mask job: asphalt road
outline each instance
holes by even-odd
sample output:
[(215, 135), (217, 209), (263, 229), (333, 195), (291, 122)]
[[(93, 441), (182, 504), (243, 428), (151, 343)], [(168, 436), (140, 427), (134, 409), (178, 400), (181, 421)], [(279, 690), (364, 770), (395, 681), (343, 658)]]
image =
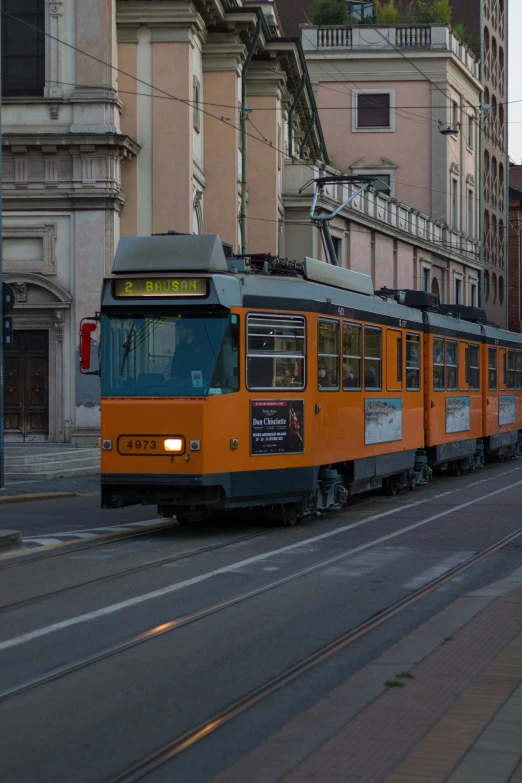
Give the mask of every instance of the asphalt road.
[[(493, 466), (459, 479), (443, 479), (421, 490), (391, 499), (374, 495), (336, 515), (290, 528), (270, 528), (236, 520), (233, 524), (197, 529), (175, 527), (157, 534), (106, 543), (87, 549), (63, 549), (51, 559), (45, 550), (24, 560), (0, 560), (0, 761), (2, 783), (104, 783), (152, 751), (206, 721), (234, 701), (448, 569), (521, 527), (522, 462)], [(465, 593), (510, 574), (522, 565), (522, 538), (463, 573), (225, 725), (143, 778), (154, 783), (208, 783), (411, 631)], [(113, 524), (120, 513), (95, 511), (96, 498), (78, 498), (22, 505), (15, 513), (26, 534), (86, 525)], [(128, 509), (121, 513), (154, 517), (144, 509)], [(135, 637), (134, 646), (109, 651)], [(44, 679), (62, 666), (60, 676)], [(98, 656), (86, 666), (88, 656)]]

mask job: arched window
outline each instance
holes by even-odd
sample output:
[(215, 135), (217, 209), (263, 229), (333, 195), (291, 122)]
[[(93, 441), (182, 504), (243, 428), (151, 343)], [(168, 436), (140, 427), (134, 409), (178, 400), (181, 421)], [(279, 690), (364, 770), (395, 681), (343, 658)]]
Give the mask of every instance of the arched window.
[(490, 293), (490, 280), (489, 273), (487, 270), (484, 274), (484, 296), (486, 303), (489, 299)]
[(504, 280), (503, 276), (499, 276), (499, 282), (498, 280), (499, 290), (499, 302), (501, 306), (503, 305), (504, 301)]
[(499, 113), (499, 117), (500, 129), (503, 136), (505, 131), (504, 118), (504, 111), (503, 104), (501, 103), (498, 108)]
[(492, 57), (494, 62), (496, 63), (497, 57), (497, 44), (496, 39), (493, 35), (492, 42)]
[(440, 292), (438, 280), (434, 277), (432, 278), (431, 289), (431, 293), (432, 293), (438, 296), (440, 301)]
[(22, 3), (18, 0), (1, 0), (1, 10), (6, 13), (2, 15), (2, 88), (3, 96), (43, 96), (45, 83), (45, 35), (43, 31), (45, 27), (45, 0), (26, 0)]
[(497, 118), (497, 100), (495, 95), (493, 95), (491, 101), (491, 112), (494, 120)]
[(490, 43), (489, 31), (487, 27), (488, 26), (484, 26), (484, 32), (483, 36), (484, 42), (484, 50), (486, 56), (489, 53)]
[(493, 273), (492, 276), (491, 280), (492, 298), (494, 304), (496, 303), (497, 297), (497, 278), (495, 273)]
[(488, 150), (485, 150), (484, 155), (484, 171), (485, 173), (489, 173), (490, 167), (490, 158)]
[(492, 181), (495, 182), (497, 177), (497, 161), (496, 157), (492, 157), (491, 169), (491, 173)]

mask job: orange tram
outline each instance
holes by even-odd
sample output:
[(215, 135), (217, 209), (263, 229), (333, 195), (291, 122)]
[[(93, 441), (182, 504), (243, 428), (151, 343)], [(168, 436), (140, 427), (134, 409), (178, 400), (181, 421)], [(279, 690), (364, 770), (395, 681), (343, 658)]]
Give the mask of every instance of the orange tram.
[(389, 493), (429, 482), (433, 469), (450, 470), (454, 475), (481, 467), (487, 458), (514, 458), (522, 451), (522, 335), (489, 326), (481, 309), (440, 305), (435, 295), (414, 291), (374, 291), (370, 277), (309, 258), (300, 263), (267, 256), (231, 257), (217, 236), (162, 235), (121, 239), (110, 276), (103, 283), (101, 313), (81, 326), (81, 362), (84, 373), (90, 368), (90, 335), (101, 319), (101, 390), (102, 507), (112, 508), (141, 503), (157, 505), (160, 512), (186, 523), (202, 521), (211, 511), (258, 507), (289, 525), (306, 516), (342, 507), (349, 496), (383, 486)]

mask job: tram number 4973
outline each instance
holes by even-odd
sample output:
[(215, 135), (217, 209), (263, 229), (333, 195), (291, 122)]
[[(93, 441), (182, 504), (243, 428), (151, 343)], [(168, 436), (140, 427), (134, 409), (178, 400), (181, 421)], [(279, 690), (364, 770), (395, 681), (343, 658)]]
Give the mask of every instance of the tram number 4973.
[(156, 450), (157, 446), (157, 442), (154, 440), (144, 440), (138, 439), (132, 440), (131, 438), (125, 445), (128, 450), (135, 451), (152, 451)]

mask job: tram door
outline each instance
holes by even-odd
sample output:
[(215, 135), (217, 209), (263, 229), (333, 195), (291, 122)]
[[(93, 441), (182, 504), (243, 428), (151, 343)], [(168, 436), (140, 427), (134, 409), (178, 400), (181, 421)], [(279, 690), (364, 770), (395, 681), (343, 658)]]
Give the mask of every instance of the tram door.
[(15, 441), (47, 441), (48, 431), (48, 332), (43, 330), (34, 331), (14, 330), (13, 346), (5, 350), (4, 358), (5, 368), (4, 402), (5, 410), (5, 430), (6, 440)]

